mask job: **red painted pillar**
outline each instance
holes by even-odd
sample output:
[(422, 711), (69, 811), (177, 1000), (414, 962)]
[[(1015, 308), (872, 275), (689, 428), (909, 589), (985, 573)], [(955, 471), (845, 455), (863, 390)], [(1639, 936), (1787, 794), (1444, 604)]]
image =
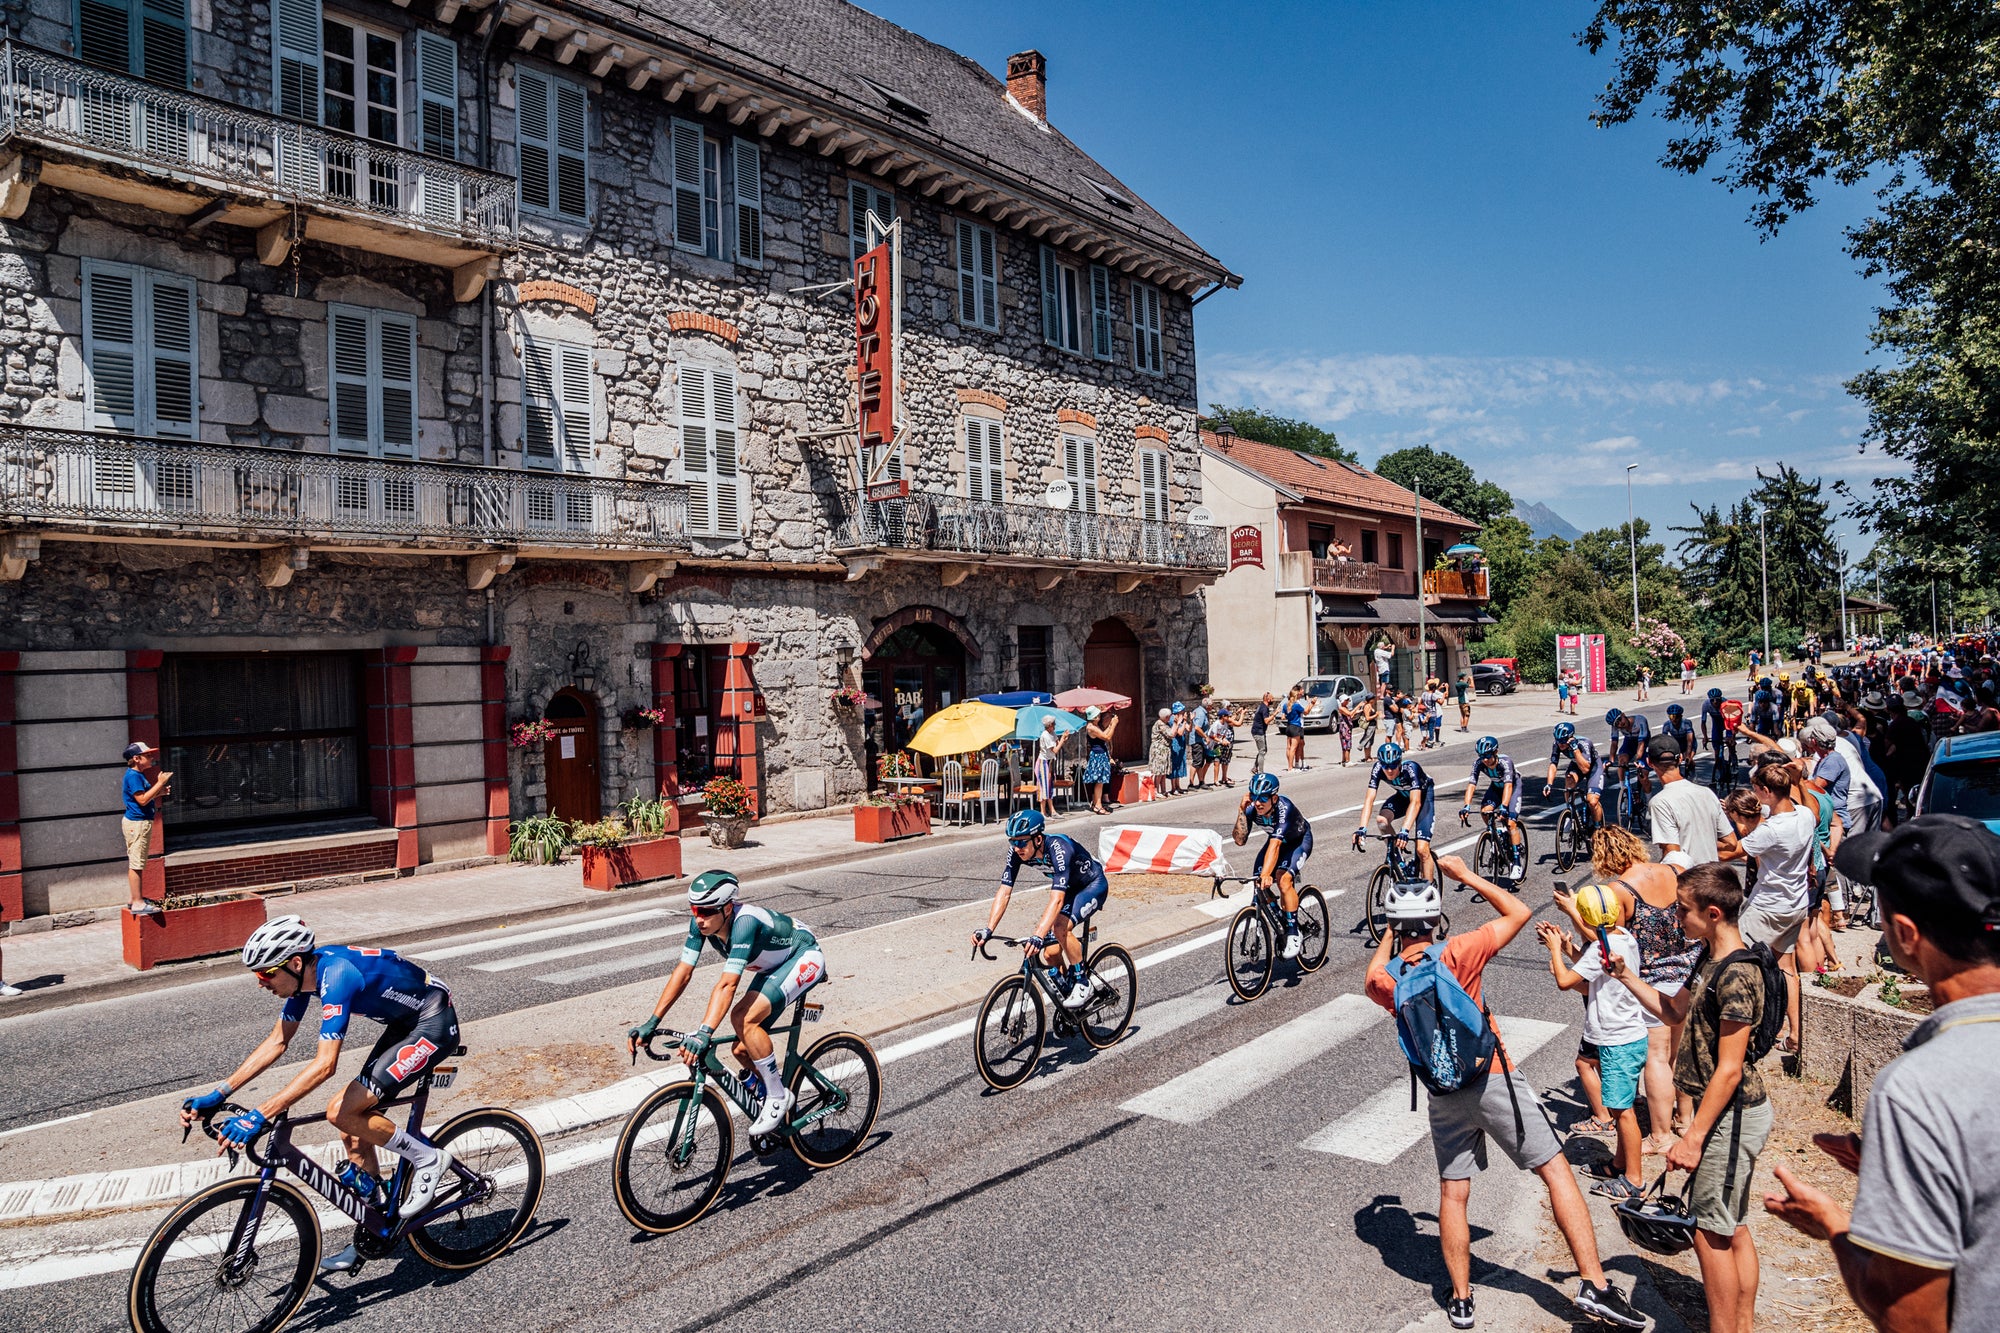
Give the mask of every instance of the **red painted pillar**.
[(511, 819), (510, 785), (506, 753), (506, 708), (505, 665), (511, 652), (510, 645), (488, 645), (481, 648), (480, 671), (481, 675), (482, 739), (487, 815), (486, 845), (488, 855), (505, 856), (509, 851), (509, 827)]
[[(160, 650), (127, 651), (127, 703), (129, 732), (128, 741), (140, 741), (155, 748), (161, 744), (159, 713), (159, 669), (164, 656)], [(157, 901), (164, 900), (168, 891), (164, 862), (164, 802), (157, 804), (146, 866), (141, 878), (141, 896)], [(158, 757), (163, 768), (165, 755)]]
[(747, 788), (753, 817), (761, 814), (761, 794), (754, 706), (756, 692), (750, 669), (750, 660), (761, 646), (757, 643), (735, 642), (728, 646), (723, 686), (722, 717), (716, 742), (716, 771), (731, 773)]
[(418, 864), (417, 812), (414, 791), (414, 763), (410, 665), (416, 654), (416, 647), (393, 647), (369, 651), (364, 658), (369, 774), (372, 813), (381, 824), (398, 829), (397, 869), (412, 869)]
[(0, 922), (18, 920), (24, 916), (21, 849), (19, 827), (19, 792), (17, 772), (17, 749), (14, 725), (16, 713), (15, 673), (19, 664), (18, 652), (0, 652)]
[(667, 804), (668, 832), (677, 832), (680, 827), (678, 808), (674, 802), (680, 793), (678, 773), (675, 674), (678, 659), (684, 649), (682, 644), (653, 642), (648, 645), (651, 668), (652, 707), (663, 714), (663, 719), (655, 724), (653, 732), (653, 761), (657, 796)]

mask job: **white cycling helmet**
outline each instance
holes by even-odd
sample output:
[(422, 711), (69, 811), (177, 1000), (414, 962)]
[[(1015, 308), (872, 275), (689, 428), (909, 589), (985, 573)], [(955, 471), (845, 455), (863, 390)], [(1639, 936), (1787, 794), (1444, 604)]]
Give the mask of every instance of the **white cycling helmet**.
[(699, 875), (689, 884), (688, 899), (691, 908), (718, 908), (726, 905), (736, 898), (739, 886), (737, 876), (725, 870), (710, 870)]
[(1389, 921), (1401, 924), (1433, 923), (1442, 913), (1442, 897), (1433, 881), (1422, 880), (1391, 884), (1385, 895), (1384, 912)]
[(290, 915), (271, 920), (258, 927), (243, 945), (240, 957), (245, 968), (260, 970), (277, 966), (298, 955), (312, 953), (316, 948), (315, 934), (298, 916)]

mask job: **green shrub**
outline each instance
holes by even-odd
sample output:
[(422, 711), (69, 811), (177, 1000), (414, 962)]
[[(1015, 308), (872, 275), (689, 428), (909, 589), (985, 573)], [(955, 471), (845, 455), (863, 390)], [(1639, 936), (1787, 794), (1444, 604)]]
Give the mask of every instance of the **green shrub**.
[(509, 861), (552, 865), (559, 862), (570, 840), (568, 822), (556, 817), (545, 815), (514, 822), (509, 827)]

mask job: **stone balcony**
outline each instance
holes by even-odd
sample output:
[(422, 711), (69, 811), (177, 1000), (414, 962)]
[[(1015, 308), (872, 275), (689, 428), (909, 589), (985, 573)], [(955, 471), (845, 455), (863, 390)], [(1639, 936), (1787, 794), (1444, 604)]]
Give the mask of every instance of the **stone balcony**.
[(487, 579), (520, 556), (636, 561), (631, 580), (649, 585), (689, 546), (687, 490), (680, 485), (465, 465), (417, 462), (4, 425), (0, 435), (0, 579), (19, 579), (44, 539), (230, 545), (265, 548), (267, 584), (282, 585), (316, 548), (476, 557)]
[(858, 502), (847, 496), (831, 544), (847, 561), (851, 579), (889, 559), (940, 564), (944, 586), (955, 586), (976, 569), (990, 565), (1037, 569), (1037, 583), (1044, 591), (1054, 587), (1068, 570), (1114, 573), (1121, 591), (1129, 591), (1150, 575), (1177, 576), (1187, 591), (1216, 579), (1227, 565), (1225, 535), (1221, 528), (1178, 521), (1152, 521), (1027, 504), (975, 501), (953, 495), (918, 492), (903, 498)]
[(132, 204), (201, 224), (212, 221), (256, 229), (261, 261), (282, 263), (296, 239), (294, 205), (305, 237), (452, 269), (454, 293), (461, 301), (476, 295), (487, 275), (491, 257), (514, 246), (517, 185), (510, 177), (101, 69), (66, 57), (7, 41), (0, 50), (0, 217), (20, 218), (38, 184)]

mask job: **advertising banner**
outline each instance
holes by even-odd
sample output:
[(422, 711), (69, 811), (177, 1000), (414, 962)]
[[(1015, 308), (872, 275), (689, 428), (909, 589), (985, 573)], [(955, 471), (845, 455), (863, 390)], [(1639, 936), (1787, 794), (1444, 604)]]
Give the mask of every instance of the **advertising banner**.
[(1559, 676), (1565, 672), (1574, 671), (1580, 675), (1586, 693), (1602, 693), (1608, 691), (1608, 676), (1606, 662), (1606, 640), (1603, 634), (1591, 635), (1558, 635), (1556, 643), (1556, 668)]
[(1230, 532), (1230, 569), (1246, 566), (1263, 567), (1261, 530), (1254, 525), (1240, 525)]

